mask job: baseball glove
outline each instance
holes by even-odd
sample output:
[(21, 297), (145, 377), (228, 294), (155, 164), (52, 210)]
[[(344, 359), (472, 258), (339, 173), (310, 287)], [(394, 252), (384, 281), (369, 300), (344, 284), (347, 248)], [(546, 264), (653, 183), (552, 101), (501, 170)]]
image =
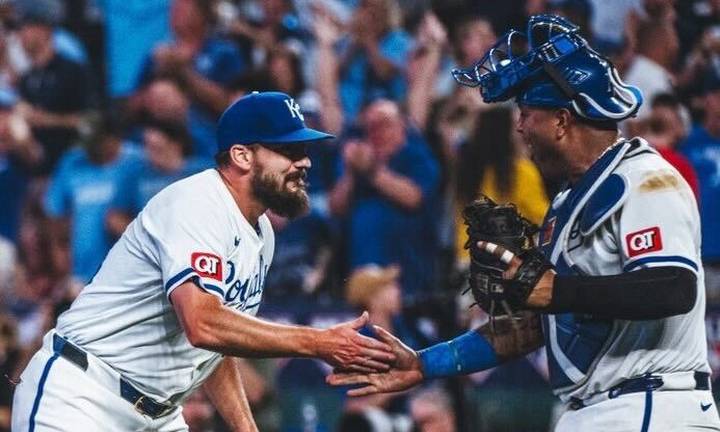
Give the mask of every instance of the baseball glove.
[[(463, 217), (467, 226), (468, 240), (464, 247), (469, 250), (471, 261), (470, 267), (469, 286), (477, 305), (491, 316), (512, 315), (516, 311), (525, 308), (525, 303), (533, 288), (544, 272), (553, 267), (540, 250), (535, 247), (534, 237), (539, 228), (520, 215), (513, 204), (499, 205), (486, 196), (482, 196), (464, 208)], [(503, 279), (503, 273), (507, 266), (500, 257), (506, 249), (523, 261), (512, 279)], [(480, 240), (494, 245), (492, 254), (480, 249), (477, 245)]]

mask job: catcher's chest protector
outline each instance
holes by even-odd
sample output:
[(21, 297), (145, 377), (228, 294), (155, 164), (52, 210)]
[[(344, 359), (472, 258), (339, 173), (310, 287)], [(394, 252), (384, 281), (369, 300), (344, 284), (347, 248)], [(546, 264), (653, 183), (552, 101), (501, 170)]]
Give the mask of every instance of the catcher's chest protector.
[[(573, 251), (612, 215), (622, 204), (627, 195), (624, 181), (614, 171), (628, 153), (636, 151), (643, 144), (638, 140), (619, 142), (604, 153), (572, 189), (560, 193), (555, 199), (545, 218), (538, 237), (539, 245), (545, 254), (555, 266), (558, 274), (587, 274), (572, 261)], [(602, 351), (614, 326), (612, 320), (600, 320), (569, 313), (553, 315), (545, 315), (542, 320), (549, 360), (551, 385), (556, 389), (571, 388), (585, 380), (593, 362)]]
[(622, 379), (658, 371), (708, 371), (706, 343), (704, 337), (704, 292), (700, 250), (700, 221), (693, 193), (677, 171), (641, 138), (619, 142), (604, 153), (573, 188), (557, 196), (546, 218), (538, 240), (543, 251), (554, 264), (558, 273), (595, 276), (614, 275), (647, 267), (668, 266), (683, 267), (697, 274), (698, 298), (692, 311), (687, 314), (656, 320), (635, 321), (602, 319), (589, 315), (567, 313), (543, 316), (543, 326), (549, 362), (551, 383), (560, 398), (567, 401), (570, 397), (583, 399), (619, 383)]

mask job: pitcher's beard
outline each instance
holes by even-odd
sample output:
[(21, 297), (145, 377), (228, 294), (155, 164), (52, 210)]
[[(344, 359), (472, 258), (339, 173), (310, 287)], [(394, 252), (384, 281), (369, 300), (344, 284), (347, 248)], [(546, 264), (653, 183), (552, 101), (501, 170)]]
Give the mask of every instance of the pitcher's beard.
[(281, 183), (273, 176), (256, 172), (253, 177), (252, 184), (254, 194), (261, 203), (278, 215), (289, 218), (295, 218), (304, 214), (309, 210), (309, 199), (306, 191), (304, 187), (298, 185), (297, 190), (290, 190), (286, 188), (287, 181), (296, 180), (305, 176), (301, 174), (292, 178), (284, 179)]

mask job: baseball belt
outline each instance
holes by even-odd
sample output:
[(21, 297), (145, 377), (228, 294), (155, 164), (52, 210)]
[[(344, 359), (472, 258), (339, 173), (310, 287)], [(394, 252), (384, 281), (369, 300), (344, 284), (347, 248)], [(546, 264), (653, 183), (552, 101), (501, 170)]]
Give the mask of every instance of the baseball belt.
[[(119, 377), (120, 396), (131, 404), (137, 411), (154, 419), (161, 417), (168, 414), (176, 408), (175, 406), (164, 404), (154, 400), (137, 389), (131, 384), (121, 375)], [(53, 348), (55, 353), (87, 372), (89, 363), (87, 353), (56, 333), (53, 333)]]
[(614, 399), (622, 395), (641, 392), (652, 392), (658, 390), (710, 390), (711, 386), (709, 373), (696, 371), (694, 372), (681, 373), (663, 376), (648, 373), (642, 376), (625, 380), (606, 391), (592, 396), (583, 400), (575, 398), (571, 398), (569, 405), (570, 410), (578, 410), (605, 400)]

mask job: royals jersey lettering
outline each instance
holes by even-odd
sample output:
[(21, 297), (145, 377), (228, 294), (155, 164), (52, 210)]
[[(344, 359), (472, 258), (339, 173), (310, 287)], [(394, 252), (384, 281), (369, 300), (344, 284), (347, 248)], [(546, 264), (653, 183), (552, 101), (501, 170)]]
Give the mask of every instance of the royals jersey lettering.
[(226, 306), (254, 315), (259, 308), (266, 275), (273, 257), (274, 236), (267, 216), (260, 217), (257, 227), (251, 226), (241, 213), (218, 173), (211, 169), (182, 180), (164, 189), (150, 201), (113, 247), (96, 275), (68, 310), (58, 318), (57, 332), (114, 368), (139, 389), (160, 400), (180, 401), (207, 378), (222, 358), (221, 354), (193, 347), (188, 341), (170, 302), (170, 293), (187, 280), (194, 280), (199, 288), (219, 298)]

